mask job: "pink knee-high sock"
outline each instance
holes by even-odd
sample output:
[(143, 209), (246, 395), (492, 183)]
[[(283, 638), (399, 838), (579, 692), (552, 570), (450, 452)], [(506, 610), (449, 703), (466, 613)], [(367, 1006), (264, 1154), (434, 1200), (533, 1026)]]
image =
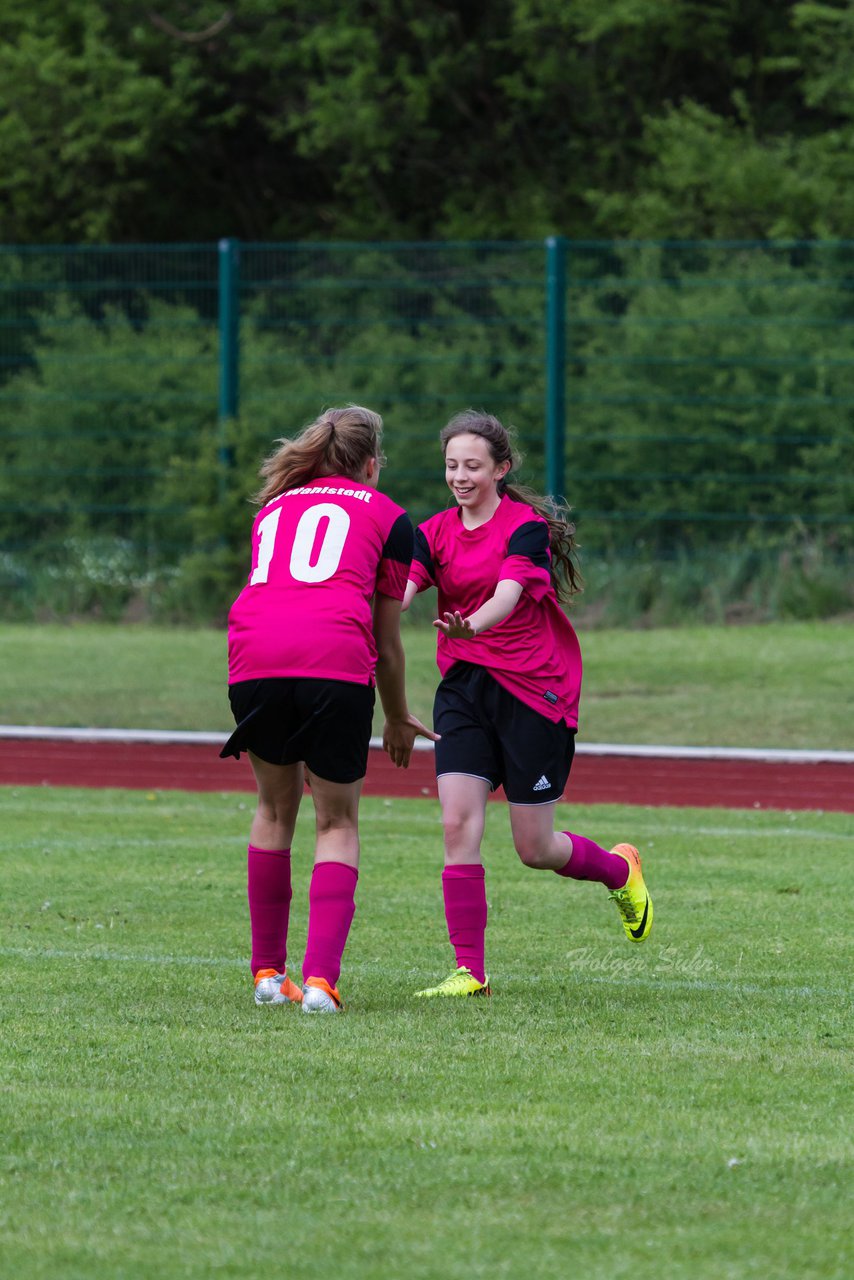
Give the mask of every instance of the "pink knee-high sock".
[(271, 968), (282, 974), (285, 970), (287, 938), (291, 897), (291, 864), (290, 849), (275, 851), (261, 850), (250, 844), (248, 848), (247, 881), (252, 946), (251, 969), (254, 976), (259, 970)]
[(457, 967), (467, 967), (479, 982), (485, 982), (485, 931), (487, 923), (487, 904), (485, 890), (485, 870), (481, 864), (447, 865), (441, 874), (446, 918), (450, 941), (455, 953)]
[(568, 832), (564, 832), (572, 840), (572, 853), (568, 862), (563, 868), (557, 869), (557, 874), (569, 878), (601, 882), (612, 891), (621, 888), (626, 884), (629, 870), (626, 859), (619, 855), (610, 853), (590, 839)]
[(334, 988), (340, 975), (341, 960), (355, 911), (354, 897), (358, 876), (357, 868), (341, 862), (328, 861), (315, 864), (310, 884), (308, 933), (303, 970), (304, 981), (311, 977), (323, 978)]

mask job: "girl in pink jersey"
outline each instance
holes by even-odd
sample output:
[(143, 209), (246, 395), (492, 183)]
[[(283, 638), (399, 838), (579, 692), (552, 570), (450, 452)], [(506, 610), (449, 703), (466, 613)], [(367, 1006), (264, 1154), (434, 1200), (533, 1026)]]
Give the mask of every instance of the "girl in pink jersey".
[(574, 879), (599, 881), (609, 889), (630, 940), (644, 941), (652, 926), (652, 904), (643, 879), (638, 851), (629, 844), (617, 844), (610, 852), (588, 837), (554, 830), (555, 805), (564, 792), (573, 757), (582, 669), (578, 638), (560, 606), (578, 587), (571, 525), (545, 499), (507, 481), (515, 461), (509, 433), (496, 417), (470, 410), (454, 417), (441, 432), (447, 482), (457, 505), (428, 519), (416, 532), (415, 553), (404, 598), (405, 609), (418, 591), (438, 587), (437, 661), (443, 677), (434, 703), (434, 727), (441, 735), (436, 747), (436, 768), (444, 831), (445, 863), (442, 879), (446, 919), (457, 968), (444, 982), (416, 993), (424, 997), (489, 995), (490, 989), (485, 967), (486, 893), (481, 851), (488, 794), (502, 784), (509, 803), (511, 828), (516, 850), (524, 865)]
[[(405, 511), (376, 489), (382, 459), (380, 415), (358, 406), (328, 410), (293, 440), (283, 439), (262, 467), (263, 485), (253, 529), (251, 574), (229, 614), (229, 696), (237, 727), (220, 755), (248, 753), (259, 793), (248, 847), (248, 891), (256, 1004), (300, 1003), (304, 1012), (336, 1012), (342, 1007), (337, 985), (343, 952), (354, 913), (359, 856), (358, 803), (367, 763), (376, 683), (385, 713), (383, 745), (397, 766), (407, 767), (415, 736), (437, 737), (408, 712), (404, 684), (404, 658), (399, 626), (402, 600), (412, 555), (413, 530)], [(315, 863), (309, 891), (308, 933), (301, 988), (286, 974), (286, 949), (291, 897), (291, 844), (306, 777), (310, 783), (316, 818)]]

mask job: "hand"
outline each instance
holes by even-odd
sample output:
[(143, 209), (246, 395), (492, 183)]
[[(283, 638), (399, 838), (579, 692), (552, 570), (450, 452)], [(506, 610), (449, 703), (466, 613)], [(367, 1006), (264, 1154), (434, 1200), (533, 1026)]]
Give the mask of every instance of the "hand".
[(434, 620), (433, 625), (449, 639), (473, 639), (477, 633), (470, 620), (463, 617), (459, 611), (446, 612), (443, 619)]
[(415, 737), (422, 736), (435, 742), (439, 740), (440, 736), (425, 726), (413, 715), (409, 714), (404, 720), (386, 720), (383, 731), (383, 748), (389, 755), (396, 767), (408, 767)]

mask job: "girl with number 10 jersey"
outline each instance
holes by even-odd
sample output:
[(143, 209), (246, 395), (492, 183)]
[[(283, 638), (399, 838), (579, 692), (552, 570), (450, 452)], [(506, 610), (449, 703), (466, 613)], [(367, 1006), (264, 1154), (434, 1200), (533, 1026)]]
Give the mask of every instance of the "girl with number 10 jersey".
[[(381, 417), (366, 408), (329, 409), (294, 440), (283, 440), (261, 470), (266, 480), (252, 534), (252, 565), (248, 580), (229, 615), (229, 696), (237, 727), (220, 754), (237, 756), (247, 750), (258, 788), (258, 803), (249, 834), (248, 883), (255, 999), (258, 1005), (300, 1003), (305, 1012), (337, 1012), (342, 1006), (336, 984), (354, 910), (359, 856), (358, 801), (366, 769), (376, 684), (386, 717), (382, 743), (396, 765), (407, 767), (415, 736), (437, 737), (408, 712), (404, 684), (404, 656), (398, 626), (413, 547), (413, 531), (406, 512), (376, 488), (381, 459)], [(317, 834), (302, 989), (286, 975), (286, 947), (291, 895), (290, 846), (307, 773), (315, 809)]]

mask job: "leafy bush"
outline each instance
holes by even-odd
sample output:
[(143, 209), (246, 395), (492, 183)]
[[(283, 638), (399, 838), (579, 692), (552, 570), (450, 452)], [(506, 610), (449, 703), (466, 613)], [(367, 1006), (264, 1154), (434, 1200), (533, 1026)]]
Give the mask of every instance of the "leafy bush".
[[(0, 587), (6, 616), (148, 616), (179, 621), (221, 620), (244, 579), (258, 465), (277, 437), (293, 433), (327, 404), (357, 401), (379, 409), (385, 416), (388, 488), (417, 521), (448, 502), (436, 433), (449, 414), (469, 404), (492, 409), (517, 426), (525, 480), (542, 485), (544, 374), (542, 245), (495, 246), (248, 246), (244, 255), (241, 414), (227, 425), (217, 422), (218, 335), (211, 319), (177, 295), (153, 296), (138, 287), (119, 300), (86, 305), (56, 282), (17, 337), (14, 370), (0, 389), (9, 424), (0, 449)], [(854, 363), (848, 354), (846, 249), (829, 245), (748, 248), (606, 244), (570, 247), (567, 489), (576, 511), (587, 590), (578, 607), (592, 620), (660, 622), (740, 617), (819, 616), (849, 609), (854, 497)]]

